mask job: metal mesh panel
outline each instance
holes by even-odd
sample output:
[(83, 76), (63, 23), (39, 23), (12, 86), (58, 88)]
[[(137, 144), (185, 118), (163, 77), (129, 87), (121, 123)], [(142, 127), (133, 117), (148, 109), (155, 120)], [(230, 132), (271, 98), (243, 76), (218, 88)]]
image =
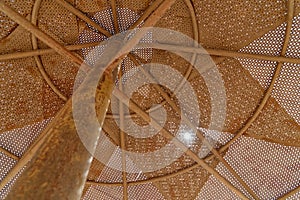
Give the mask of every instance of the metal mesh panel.
[(87, 191), (85, 195), (82, 199), (86, 200), (91, 199), (102, 199), (117, 200), (121, 200), (123, 195), (122, 192), (122, 187), (111, 187), (95, 186), (91, 186)]
[(165, 199), (161, 194), (157, 188), (153, 184), (149, 183), (147, 184), (146, 184), (135, 186), (131, 186), (128, 188), (129, 196), (128, 198), (131, 199), (146, 199), (159, 200), (163, 200)]
[(281, 77), (277, 80), (275, 88), (273, 92), (273, 95), (278, 102), (282, 107), (286, 109), (287, 113), (295, 119), (298, 124), (300, 124), (300, 102), (299, 98), (300, 94), (300, 83), (299, 85), (300, 79), (300, 68), (299, 70), (300, 65), (294, 64), (285, 64), (281, 72)]
[[(216, 0), (212, 1), (208, 0), (206, 1), (195, 1), (195, 7), (199, 26), (201, 43), (206, 47), (220, 49), (233, 49), (237, 50), (249, 44), (249, 39), (255, 39), (260, 36), (261, 33), (266, 30), (266, 27), (275, 27), (279, 25), (284, 21), (287, 10), (286, 5), (286, 1), (274, 1), (266, 2), (253, 0), (246, 3), (242, 0), (238, 1), (234, 1), (230, 0), (226, 1)], [(237, 16), (241, 16), (238, 19)]]
[(238, 196), (228, 189), (214, 177), (212, 176), (211, 176), (202, 189), (196, 198), (196, 200), (213, 199), (219, 199), (223, 198), (226, 199), (239, 200), (240, 198)]
[[(64, 8), (54, 1), (52, 0), (44, 0), (46, 1), (42, 1), (39, 10), (37, 18), (38, 20), (38, 27), (42, 30), (49, 34), (53, 37), (60, 42), (68, 44), (74, 44), (78, 39), (78, 30), (76, 16)], [(40, 44), (41, 46), (40, 48), (46, 47), (45, 44)], [(55, 12), (52, 11), (55, 10)]]
[[(225, 158), (229, 163), (245, 181), (258, 195), (260, 199), (275, 199), (279, 197), (297, 186), (300, 176), (299, 170), (297, 170), (297, 166), (299, 166), (299, 158), (300, 154), (299, 148), (282, 146), (277, 144), (261, 141), (251, 138), (242, 137), (230, 147), (228, 152), (226, 153)], [(223, 172), (226, 178), (229, 174), (225, 167), (221, 164), (217, 168), (222, 174)], [(242, 152), (248, 152), (246, 154)]]
[(267, 55), (270, 55), (279, 56), (281, 52), (282, 44), (284, 40), (285, 37), (286, 23), (283, 23), (275, 29), (270, 31), (264, 35), (240, 50), (239, 49), (240, 52), (255, 53)]
[[(16, 162), (15, 160), (9, 157), (3, 153), (1, 151), (1, 167), (2, 165), (1, 174), (1, 181), (4, 178), (9, 171), (14, 165)], [(4, 167), (5, 165), (5, 169)]]
[[(43, 131), (50, 121), (50, 119), (48, 119), (41, 122), (26, 126), (22, 128), (16, 129), (2, 133), (0, 136), (0, 147), (4, 148), (15, 155), (19, 157), (21, 157), (35, 140), (38, 135)], [(17, 143), (19, 145), (14, 145)]]
[(250, 72), (251, 76), (255, 78), (265, 90), (266, 89), (268, 88), (270, 84), (272, 79), (272, 75), (274, 74), (275, 69), (277, 65), (277, 63), (273, 61), (267, 61), (254, 59), (242, 58), (237, 58), (243, 66), (245, 68)]
[[(10, 180), (0, 192), (0, 199), (5, 199), (13, 186), (16, 181), (20, 176), (26, 167), (26, 166), (20, 170), (17, 175)], [(7, 166), (7, 162), (6, 161), (5, 166)]]
[[(249, 79), (253, 79), (248, 71), (242, 67), (238, 60), (229, 58), (218, 64), (219, 69), (224, 81), (226, 90), (227, 102), (227, 117), (225, 123), (225, 131), (232, 132), (230, 133), (237, 131), (241, 126), (252, 114), (263, 95), (263, 91), (260, 85), (255, 81), (248, 81)], [(246, 104), (242, 102), (247, 102)]]
[(289, 44), (287, 51), (287, 56), (290, 57), (300, 58), (299, 44), (300, 39), (299, 37), (300, 33), (299, 31), (300, 15), (297, 16), (293, 18), (293, 22), (291, 30), (291, 36)]
[[(257, 140), (252, 138), (242, 137), (230, 147), (228, 152), (226, 153), (225, 158), (229, 163), (255, 192), (259, 197), (261, 199), (276, 199), (297, 186), (299, 178), (299, 170), (296, 169), (299, 164), (299, 148), (284, 146)], [(220, 197), (230, 199), (240, 199), (217, 180), (213, 177), (210, 177), (196, 199), (220, 199)], [(241, 188), (241, 187), (228, 171), (221, 163), (217, 167), (218, 171), (234, 183), (237, 187)]]

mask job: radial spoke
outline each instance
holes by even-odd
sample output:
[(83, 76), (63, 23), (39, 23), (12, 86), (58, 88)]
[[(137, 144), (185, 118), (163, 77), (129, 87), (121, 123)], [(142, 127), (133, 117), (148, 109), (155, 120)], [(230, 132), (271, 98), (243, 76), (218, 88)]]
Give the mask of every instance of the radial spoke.
[[(17, 52), (8, 54), (4, 54), (0, 55), (0, 61), (4, 61), (6, 60), (23, 58), (42, 55), (53, 54), (57, 52), (54, 49), (50, 48), (46, 49), (38, 49), (30, 51), (22, 52)], [(90, 43), (74, 45), (68, 45), (63, 47), (70, 51), (81, 50), (79, 49), (85, 48), (94, 47), (100, 44), (99, 42), (93, 42), (95, 43)]]
[(226, 50), (210, 49), (206, 49), (194, 47), (188, 47), (180, 46), (180, 48), (179, 49), (177, 45), (169, 44), (149, 43), (151, 44), (139, 44), (135, 47), (138, 48), (149, 48), (168, 49), (173, 51), (176, 52), (180, 51), (181, 52), (195, 53), (200, 54), (226, 57), (230, 57), (235, 58), (235, 57), (240, 58), (245, 58), (256, 59), (272, 61), (281, 62), (287, 62), (291, 63), (300, 64), (300, 59), (298, 58), (290, 58), (283, 56), (272, 56), (260, 54), (256, 54), (239, 52)]

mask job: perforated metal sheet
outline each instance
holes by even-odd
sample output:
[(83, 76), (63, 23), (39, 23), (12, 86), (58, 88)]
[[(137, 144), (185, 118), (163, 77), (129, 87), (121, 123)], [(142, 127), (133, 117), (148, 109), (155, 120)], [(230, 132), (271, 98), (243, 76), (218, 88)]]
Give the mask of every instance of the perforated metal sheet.
[[(250, 126), (245, 133), (222, 154), (224, 158), (260, 199), (276, 199), (299, 186), (300, 174), (300, 154), (299, 150), (300, 132), (300, 64), (284, 63), (271, 95), (258, 117)], [(286, 0), (259, 1), (253, 0), (246, 1), (238, 0), (195, 0), (191, 1), (177, 0), (168, 12), (162, 16), (156, 26), (176, 30), (197, 40), (206, 48), (238, 51), (247, 54), (280, 56), (287, 26), (286, 17), (289, 11)], [(0, 61), (0, 147), (12, 154), (21, 158), (52, 118), (65, 103), (47, 84), (37, 67), (36, 60), (32, 57)], [(221, 183), (200, 166), (195, 166), (195, 161), (189, 156), (184, 154), (171, 164), (155, 172), (135, 173), (141, 166), (149, 164), (155, 159), (164, 162), (164, 154), (160, 159), (154, 158), (149, 160), (126, 158), (126, 181), (130, 183), (127, 187), (129, 199), (240, 199), (237, 195)], [(223, 133), (215, 133), (221, 135), (215, 147), (222, 147), (239, 132), (254, 114), (271, 82), (277, 62), (260, 59), (219, 57), (214, 59), (224, 81), (226, 91), (227, 111)], [(37, 26), (56, 40), (62, 45), (81, 44), (103, 41), (108, 38), (53, 0), (42, 0), (37, 16)], [(106, 154), (113, 153), (107, 165), (94, 159), (89, 172), (82, 199), (123, 199), (124, 194), (123, 173), (108, 166), (122, 166), (122, 154), (119, 147), (113, 148), (106, 145)], [(135, 53), (147, 62), (155, 62), (168, 65), (187, 78), (197, 95), (201, 114), (200, 121), (204, 129), (209, 125), (211, 112), (209, 92), (201, 76), (195, 70), (189, 71), (189, 64), (178, 56), (166, 51), (151, 49), (144, 49)], [(72, 97), (74, 81), (78, 70), (76, 65), (63, 56), (53, 53), (39, 56), (42, 65), (54, 85), (68, 98)], [(0, 55), (32, 50), (32, 35), (0, 12)], [(112, 1), (100, 0), (84, 1), (80, 0), (70, 1), (70, 3), (112, 34), (116, 34), (112, 9)], [(138, 89), (131, 98), (141, 109), (146, 111), (154, 104), (162, 104), (169, 114), (165, 128), (175, 135), (180, 120), (179, 116), (155, 89), (151, 84)], [(120, 31), (126, 31), (155, 1), (149, 0), (142, 1), (116, 0), (116, 9)], [(166, 145), (168, 141), (160, 135), (145, 139), (135, 138), (130, 135), (125, 135), (127, 151), (145, 153), (160, 149)], [(300, 14), (300, 1), (294, 1), (295, 11), (286, 56), (292, 58), (300, 58), (299, 38)], [(217, 171), (251, 200), (251, 196), (220, 161), (213, 159), (207, 161), (210, 167)], [(112, 117), (114, 113), (109, 108), (104, 126), (105, 135), (115, 144), (120, 146), (120, 129)], [(0, 152), (0, 180), (2, 181), (17, 163), (17, 159), (10, 158), (7, 154)], [(30, 21), (34, 1), (5, 1)], [(93, 60), (86, 56), (94, 47), (88, 47), (73, 52), (93, 65)], [(131, 116), (138, 125), (144, 125), (145, 121), (135, 113), (131, 111), (125, 115), (125, 123)], [(121, 67), (124, 73), (134, 68), (136, 64), (127, 57)], [(15, 177), (0, 192), (0, 199), (4, 199), (15, 181)], [(198, 153), (202, 142), (197, 137), (190, 149)], [(49, 48), (44, 43), (38, 40), (38, 48)], [(287, 199), (300, 199), (299, 192)], [(164, 87), (164, 93), (173, 94)], [(129, 74), (124, 82), (134, 76)], [(170, 74), (166, 74), (165, 78), (171, 80)], [(120, 106), (112, 103), (111, 107)]]

